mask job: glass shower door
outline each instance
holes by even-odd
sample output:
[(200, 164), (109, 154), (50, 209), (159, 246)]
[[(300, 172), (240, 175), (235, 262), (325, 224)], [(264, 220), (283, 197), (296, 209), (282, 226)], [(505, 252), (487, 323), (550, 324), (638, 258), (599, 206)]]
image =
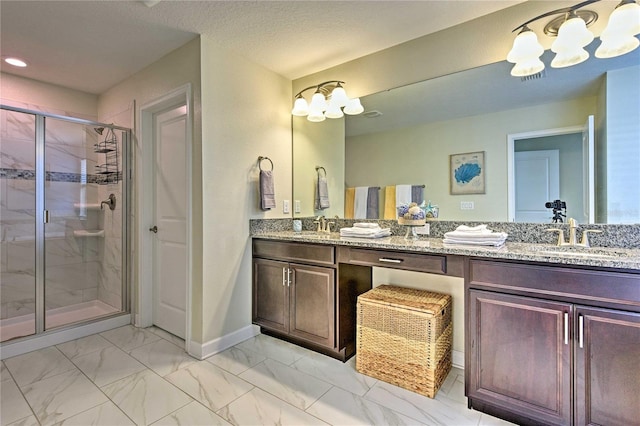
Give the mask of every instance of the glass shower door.
[[(117, 173), (106, 173), (105, 160), (113, 151), (104, 152), (103, 143), (107, 134), (115, 135), (110, 129), (48, 117), (45, 123), (45, 207), (48, 217), (45, 221), (45, 280), (44, 289), (45, 319), (44, 324), (45, 330), (101, 317), (122, 311), (122, 292), (123, 288), (122, 269), (121, 227), (122, 189)], [(115, 199), (113, 211), (110, 203), (101, 202)], [(117, 138), (112, 146), (117, 155)]]
[(1, 109), (0, 114), (0, 341), (7, 341), (16, 338), (30, 335), (36, 332), (35, 320), (36, 306), (36, 167), (36, 115)]

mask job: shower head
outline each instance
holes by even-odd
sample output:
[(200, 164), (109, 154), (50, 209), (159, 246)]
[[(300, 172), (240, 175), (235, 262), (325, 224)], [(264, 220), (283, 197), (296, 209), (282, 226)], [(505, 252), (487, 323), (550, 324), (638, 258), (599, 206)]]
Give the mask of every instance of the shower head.
[(94, 131), (100, 135), (102, 135), (104, 130), (104, 127), (96, 127), (98, 128), (94, 128)]

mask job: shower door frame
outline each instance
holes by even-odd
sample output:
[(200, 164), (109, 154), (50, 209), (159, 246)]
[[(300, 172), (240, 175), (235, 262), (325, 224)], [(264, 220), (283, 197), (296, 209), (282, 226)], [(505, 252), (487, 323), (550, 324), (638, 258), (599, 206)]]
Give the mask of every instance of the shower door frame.
[[(88, 120), (31, 110), (23, 108), (0, 104), (0, 109), (20, 113), (32, 115), (35, 117), (35, 235), (36, 242), (35, 265), (35, 333), (25, 336), (2, 342), (3, 358), (7, 355), (8, 347), (41, 337), (96, 323), (118, 317), (128, 315), (130, 324), (131, 307), (130, 303), (131, 275), (130, 260), (131, 246), (130, 231), (131, 179), (132, 175), (131, 162), (131, 148), (132, 132), (129, 128)], [(83, 125), (110, 128), (114, 130), (122, 131), (122, 170), (121, 174), (122, 184), (122, 227), (121, 231), (122, 245), (121, 261), (122, 311), (96, 318), (64, 325), (50, 329), (45, 330), (45, 318), (46, 314), (45, 301), (46, 268), (45, 255), (45, 183), (46, 178), (45, 161), (45, 118), (54, 119)], [(46, 346), (63, 342), (78, 337), (57, 339), (49, 340), (45, 343), (25, 346), (27, 350)], [(72, 337), (73, 334), (64, 333)], [(18, 348), (16, 352), (23, 352)]]

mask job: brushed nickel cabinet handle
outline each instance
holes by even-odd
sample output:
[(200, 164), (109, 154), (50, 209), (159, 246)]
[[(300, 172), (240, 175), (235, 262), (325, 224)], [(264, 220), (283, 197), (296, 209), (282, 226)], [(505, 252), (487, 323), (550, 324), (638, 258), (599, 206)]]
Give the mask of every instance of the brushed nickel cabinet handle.
[(291, 272), (292, 272), (290, 268), (287, 268), (287, 286), (290, 287), (291, 281)]
[(379, 260), (380, 262), (391, 263), (399, 264), (403, 262), (403, 260), (401, 259), (383, 258), (379, 258)]
[(568, 345), (569, 335), (569, 314), (565, 312), (564, 315), (564, 344), (567, 345)]
[(286, 270), (288, 269), (283, 267), (282, 270), (282, 283), (283, 287), (285, 286), (286, 278)]
[(584, 328), (584, 317), (581, 315), (580, 314), (578, 318), (579, 320), (579, 348), (583, 348)]

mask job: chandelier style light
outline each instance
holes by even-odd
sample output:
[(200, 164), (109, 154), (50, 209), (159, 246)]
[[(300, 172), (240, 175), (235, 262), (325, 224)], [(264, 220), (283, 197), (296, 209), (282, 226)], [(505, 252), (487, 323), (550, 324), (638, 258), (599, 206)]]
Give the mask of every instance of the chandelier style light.
[[(544, 34), (557, 37), (550, 48), (556, 55), (550, 65), (554, 68), (562, 68), (578, 64), (585, 61), (589, 58), (589, 54), (584, 48), (594, 40), (594, 35), (587, 27), (598, 19), (597, 13), (589, 10), (579, 10), (583, 7), (601, 0), (588, 0), (574, 6), (550, 11), (534, 18), (515, 28), (513, 32), (520, 30), (507, 57), (507, 61), (515, 64), (511, 72), (512, 76), (522, 77), (537, 74), (546, 67), (539, 57), (544, 53), (544, 48), (539, 42), (537, 36), (528, 26), (532, 22), (551, 16), (560, 15), (551, 20), (544, 28)], [(594, 54), (598, 58), (611, 58), (631, 52), (639, 46), (640, 42), (636, 36), (640, 33), (640, 5), (634, 0), (622, 0), (616, 7), (610, 16), (608, 23), (600, 37), (601, 43)]]
[[(297, 116), (306, 116), (308, 121), (319, 122), (323, 121), (327, 118), (341, 118), (344, 114), (351, 115), (358, 115), (364, 111), (359, 98), (349, 99), (342, 85), (345, 81), (331, 80), (316, 85), (310, 86), (298, 92), (295, 96), (294, 106), (292, 110), (292, 115)], [(312, 89), (316, 89), (309, 104), (302, 94), (306, 91)]]

